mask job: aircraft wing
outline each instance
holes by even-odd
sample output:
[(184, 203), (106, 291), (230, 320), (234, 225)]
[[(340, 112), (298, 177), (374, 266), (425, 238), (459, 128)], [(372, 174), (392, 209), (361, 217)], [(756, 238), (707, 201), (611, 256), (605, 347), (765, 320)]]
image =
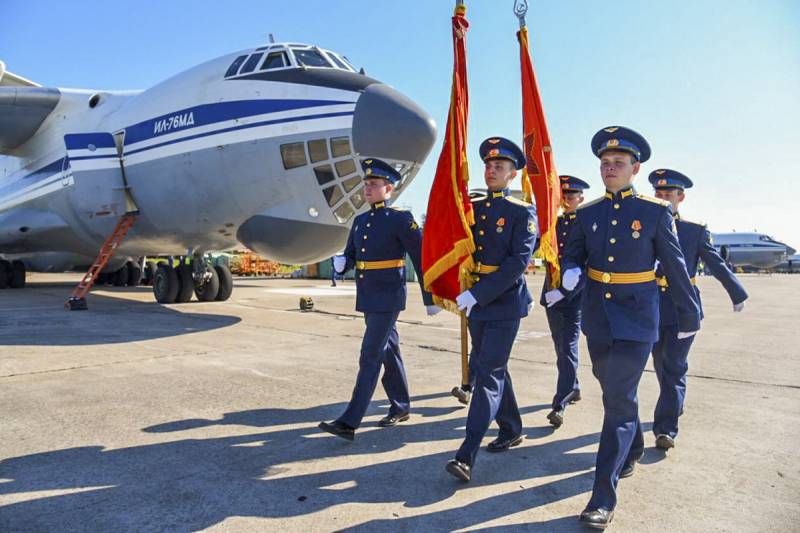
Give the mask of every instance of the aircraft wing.
[(60, 96), (58, 89), (41, 87), (37, 84), (22, 77), (6, 71), (4, 63), (0, 62), (0, 153), (13, 155), (12, 151), (33, 136), (46, 118), (59, 102)]

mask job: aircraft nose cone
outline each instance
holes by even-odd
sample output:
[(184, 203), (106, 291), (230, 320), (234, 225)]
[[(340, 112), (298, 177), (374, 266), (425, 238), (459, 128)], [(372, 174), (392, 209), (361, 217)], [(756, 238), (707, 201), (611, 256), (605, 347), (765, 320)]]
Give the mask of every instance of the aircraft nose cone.
[(354, 149), (363, 156), (391, 159), (421, 163), (426, 158), (434, 144), (436, 136), (436, 125), (431, 116), (410, 99), (394, 89), (384, 84), (374, 83), (366, 88), (356, 104), (352, 128)]

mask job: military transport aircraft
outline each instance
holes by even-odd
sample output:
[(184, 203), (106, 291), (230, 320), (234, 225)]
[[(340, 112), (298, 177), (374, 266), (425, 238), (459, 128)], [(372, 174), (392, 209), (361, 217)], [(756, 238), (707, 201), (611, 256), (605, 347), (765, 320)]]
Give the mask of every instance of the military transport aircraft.
[(727, 262), (736, 267), (750, 267), (760, 269), (770, 269), (786, 261), (789, 256), (795, 254), (795, 250), (783, 243), (777, 241), (768, 235), (752, 232), (732, 232), (730, 233), (714, 233), (712, 237), (713, 245)]
[(310, 44), (274, 43), (210, 60), (143, 91), (112, 91), (47, 88), (0, 68), (0, 288), (24, 286), (26, 271), (53, 272), (88, 268), (123, 214), (137, 213), (134, 223), (104, 271), (119, 283), (138, 283), (142, 256), (169, 256), (181, 259), (179, 268), (161, 264), (155, 273), (154, 294), (161, 303), (189, 301), (193, 292), (202, 300), (226, 299), (233, 288), (229, 269), (210, 266), (204, 258), (208, 252), (245, 246), (265, 257), (287, 263), (309, 263), (328, 257), (344, 246), (354, 214), (367, 209), (361, 187), (361, 157), (381, 157), (404, 175), (397, 192), (401, 193), (413, 179), (435, 142), (435, 124), (429, 115), (405, 95), (355, 69), (343, 55)]

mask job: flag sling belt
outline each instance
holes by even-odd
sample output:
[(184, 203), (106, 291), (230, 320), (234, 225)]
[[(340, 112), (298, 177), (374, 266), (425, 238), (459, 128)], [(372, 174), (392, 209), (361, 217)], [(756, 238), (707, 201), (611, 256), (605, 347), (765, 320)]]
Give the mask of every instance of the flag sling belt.
[(650, 271), (626, 273), (616, 273), (604, 272), (588, 267), (588, 277), (592, 280), (608, 284), (629, 284), (642, 283), (656, 280), (655, 272), (651, 270)]
[(356, 268), (359, 270), (378, 270), (400, 268), (405, 265), (404, 259), (390, 259), (392, 260), (372, 261), (356, 261)]

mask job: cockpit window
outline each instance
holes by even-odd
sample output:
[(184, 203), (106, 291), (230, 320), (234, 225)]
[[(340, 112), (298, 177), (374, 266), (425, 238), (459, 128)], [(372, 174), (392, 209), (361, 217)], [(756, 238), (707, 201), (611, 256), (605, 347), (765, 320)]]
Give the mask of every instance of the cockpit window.
[(242, 74), (254, 71), (264, 53), (256, 53), (251, 55), (240, 71), (240, 74)]
[(332, 66), (325, 58), (322, 54), (315, 50), (311, 49), (301, 49), (293, 48), (293, 51), (298, 64), (302, 66), (313, 67), (330, 67)]
[(341, 60), (334, 54), (330, 52), (327, 52), (328, 57), (335, 63), (335, 65), (342, 69), (347, 70), (349, 70), (342, 60)]
[(288, 59), (285, 51), (281, 51), (277, 52), (273, 52), (268, 55), (261, 67), (261, 70), (280, 68), (285, 67), (289, 65)]
[(247, 55), (243, 55), (236, 58), (230, 66), (225, 74), (225, 77), (233, 76), (237, 73), (239, 68), (247, 57)]

